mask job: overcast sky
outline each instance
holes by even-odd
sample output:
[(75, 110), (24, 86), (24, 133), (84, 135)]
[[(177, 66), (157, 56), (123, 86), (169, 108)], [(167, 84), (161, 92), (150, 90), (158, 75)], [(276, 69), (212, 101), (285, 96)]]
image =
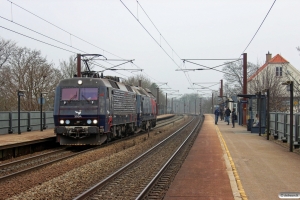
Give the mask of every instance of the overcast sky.
[[(206, 82), (219, 83), (223, 76), (221, 72), (211, 70), (183, 72), (174, 70), (181, 68), (193, 69), (202, 67), (191, 64), (183, 64), (182, 59), (226, 59), (239, 58), (256, 32), (275, 0), (153, 0), (149, 1), (141, 0), (137, 1), (131, 0), (54, 0), (50, 1), (42, 0), (14, 0), (10, 1), (0, 0), (0, 37), (17, 42), (18, 46), (25, 46), (31, 49), (40, 50), (42, 54), (57, 67), (60, 60), (68, 60), (73, 53), (84, 53), (102, 54), (109, 59), (123, 58), (128, 59), (135, 59), (134, 65), (130, 64), (123, 65), (119, 68), (133, 69), (138, 67), (144, 70), (142, 74), (146, 76), (152, 81), (158, 83), (166, 81), (169, 85), (162, 88), (170, 87), (174, 90), (179, 90), (180, 94), (198, 92), (189, 88), (193, 82)], [(295, 48), (300, 45), (300, 0), (277, 0), (255, 38), (246, 50), (249, 62), (263, 64), (268, 51), (274, 56), (279, 53), (292, 64), (296, 69), (300, 70), (300, 53)], [(141, 73), (128, 71), (106, 71), (104, 75), (120, 76), (124, 78)], [(215, 61), (195, 61), (196, 63), (210, 67), (223, 64), (223, 60)], [(49, 39), (19, 26), (14, 23), (20, 24), (73, 47), (67, 46)], [(7, 30), (11, 30), (62, 48), (67, 50), (58, 49)], [(156, 27), (156, 29), (141, 9), (143, 8)], [(39, 16), (55, 25), (56, 27), (38, 18)], [(217, 90), (221, 84), (217, 84), (211, 88)], [(107, 68), (113, 65), (102, 62)], [(122, 63), (115, 61), (111, 64), (116, 65)], [(34, 16), (23, 9), (28, 10), (37, 16)], [(100, 72), (100, 67), (93, 69)], [(139, 18), (139, 23), (134, 17)], [(81, 40), (88, 41), (91, 45)], [(222, 70), (222, 66), (216, 69)], [(142, 7), (138, 6), (138, 2)]]

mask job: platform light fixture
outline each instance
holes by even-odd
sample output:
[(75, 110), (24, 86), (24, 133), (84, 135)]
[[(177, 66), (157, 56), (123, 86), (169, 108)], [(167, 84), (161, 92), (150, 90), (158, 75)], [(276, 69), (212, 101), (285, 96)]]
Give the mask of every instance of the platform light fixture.
[(270, 130), (270, 109), (269, 94), (269, 89), (264, 89), (263, 92), (266, 93), (267, 93), (267, 140), (269, 140)]
[(21, 134), (20, 125), (20, 96), (24, 96), (25, 90), (18, 90), (18, 94), (17, 92), (18, 96), (18, 134)]
[(43, 121), (42, 113), (42, 109), (43, 105), (45, 102), (45, 101), (43, 97), (44, 94), (48, 94), (48, 92), (41, 92), (40, 95), (40, 131), (43, 131), (43, 128), (46, 128), (44, 127), (43, 126), (42, 119)]

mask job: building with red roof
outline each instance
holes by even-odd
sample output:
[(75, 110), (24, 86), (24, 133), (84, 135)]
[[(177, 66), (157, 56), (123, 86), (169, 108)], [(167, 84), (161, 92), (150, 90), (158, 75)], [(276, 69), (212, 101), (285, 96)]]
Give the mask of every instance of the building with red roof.
[(286, 87), (281, 84), (287, 81), (294, 81), (300, 79), (300, 72), (293, 66), (284, 58), (278, 54), (274, 56), (268, 52), (266, 55), (266, 62), (260, 67), (248, 78), (247, 82), (247, 86), (248, 86), (247, 90), (249, 94), (254, 94), (264, 89), (277, 90), (272, 92), (280, 96), (290, 96), (286, 89)]

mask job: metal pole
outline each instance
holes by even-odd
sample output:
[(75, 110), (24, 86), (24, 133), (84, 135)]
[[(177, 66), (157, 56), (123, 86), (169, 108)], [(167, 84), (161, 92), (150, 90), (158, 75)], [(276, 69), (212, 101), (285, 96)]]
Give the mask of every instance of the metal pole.
[(159, 88), (157, 88), (157, 115), (159, 115)]
[[(243, 94), (247, 94), (247, 53), (243, 53)], [(241, 124), (246, 125), (247, 125), (246, 117), (247, 115), (247, 105), (245, 104), (243, 104), (243, 123)], [(245, 101), (248, 99), (244, 98)]]
[(267, 140), (269, 140), (269, 135), (270, 133), (269, 134), (270, 130), (270, 112), (269, 108), (270, 110), (269, 99), (269, 89), (265, 90), (267, 91)]
[(172, 97), (172, 102), (171, 109), (174, 114), (173, 105), (173, 99)]
[(166, 110), (165, 114), (167, 114), (167, 92), (166, 95)]
[[(77, 77), (81, 77), (81, 54), (77, 54)], [(102, 75), (103, 77), (103, 74)]]
[(195, 116), (196, 114), (196, 98), (195, 100)]
[(18, 91), (18, 134), (21, 134), (20, 127), (20, 91)]
[(214, 107), (213, 102), (213, 92), (212, 94), (212, 113), (214, 113), (214, 108), (213, 105)]
[(293, 152), (293, 81), (291, 81), (290, 84), (290, 152)]
[(202, 115), (202, 98), (200, 98), (200, 115)]
[(261, 93), (260, 91), (258, 96), (259, 96), (258, 104), (259, 114), (259, 136), (261, 136), (261, 126), (262, 122), (261, 115)]
[(221, 82), (220, 95), (222, 99), (223, 97), (223, 80), (221, 78)]
[(40, 131), (43, 131), (42, 122), (42, 93), (40, 93)]

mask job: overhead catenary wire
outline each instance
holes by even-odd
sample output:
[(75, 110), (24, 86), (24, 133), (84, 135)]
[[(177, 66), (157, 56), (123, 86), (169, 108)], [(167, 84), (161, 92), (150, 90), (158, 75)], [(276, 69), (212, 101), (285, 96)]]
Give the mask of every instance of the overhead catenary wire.
[(75, 35), (64, 29), (58, 26), (43, 18), (26, 9), (19, 5), (9, 0), (6, 0), (10, 2), (21, 9), (29, 13), (45, 22), (46, 22), (51, 25), (72, 36), (78, 39), (95, 47), (112, 55), (117, 57), (122, 58), (118, 56), (97, 46), (85, 40), (80, 37)]
[[(102, 48), (80, 37), (75, 35), (68, 31), (43, 18), (32, 12), (19, 5), (15, 3), (10, 0), (6, 0), (11, 3), (11, 17), (12, 15), (12, 6), (14, 5), (27, 12), (43, 21), (49, 24), (66, 33), (70, 35), (70, 40), (72, 43), (71, 38), (72, 36), (86, 43), (103, 51), (104, 52), (106, 52), (111, 55), (122, 59), (125, 59), (121, 57)], [(159, 81), (148, 74), (144, 71), (142, 73), (144, 74), (155, 82), (159, 82)], [(134, 63), (133, 64), (133, 65), (140, 69), (142, 69), (141, 67)], [(114, 65), (112, 64), (108, 62), (109, 64)], [(12, 21), (11, 19), (10, 21)], [(115, 73), (117, 73), (116, 71)]]
[(0, 16), (0, 18), (1, 18), (17, 25), (22, 27), (23, 28), (24, 28), (38, 34), (54, 41), (67, 46), (79, 51), (84, 53), (88, 53), (86, 52), (81, 50), (70, 45), (63, 42), (57, 40), (53, 38), (41, 33), (29, 28), (25, 26), (10, 20), (2, 16)]
[(2, 28), (15, 33), (31, 39), (37, 41), (48, 45), (62, 50), (72, 53), (76, 54), (76, 52), (71, 51), (57, 46), (43, 41), (37, 39), (26, 35), (13, 30), (7, 28), (2, 26), (0, 26), (0, 28)]
[(159, 33), (160, 35), (167, 44), (172, 50), (172, 54), (174, 52), (180, 60), (181, 58), (180, 57), (174, 50), (164, 37), (153, 22), (149, 16), (141, 5), (138, 1), (138, 0), (137, 1), (137, 3), (141, 8), (146, 15), (147, 17), (155, 28)]
[[(138, 1), (139, 0), (136, 0), (138, 5), (139, 5), (149, 20), (155, 28), (159, 34), (160, 35), (160, 39), (163, 38), (163, 39), (170, 48), (171, 48), (172, 52), (172, 56), (173, 58), (173, 52), (174, 52), (176, 56), (180, 59), (181, 59), (181, 58), (171, 46), (165, 38), (158, 29), (154, 23), (144, 9)], [(192, 81), (188, 73), (184, 73), (190, 85), (192, 85)], [(181, 67), (177, 65), (180, 69)], [(174, 59), (172, 58), (171, 59), (174, 61)], [(161, 43), (160, 41), (160, 45), (161, 47)]]
[[(67, 44), (57, 40), (48, 36), (38, 32), (34, 30), (22, 25), (15, 22), (11, 21), (4, 17), (0, 16), (0, 18), (7, 20), (28, 30), (29, 30), (43, 36), (47, 38), (62, 44), (77, 50), (84, 53), (88, 53), (84, 51), (77, 48), (71, 46)], [(62, 50), (76, 54), (76, 52), (71, 51), (61, 47), (43, 41), (32, 37), (7, 28), (5, 27), (0, 26), (0, 27), (15, 33), (31, 39), (48, 45)], [(117, 72), (115, 72), (116, 73), (127, 77), (129, 77), (125, 75)], [(99, 66), (103, 66), (100, 64), (96, 65)], [(112, 63), (106, 62), (110, 64)]]
[(242, 54), (245, 53), (245, 52), (253, 40), (263, 24), (268, 15), (273, 7), (276, 1), (277, 0), (274, 0), (274, 1), (266, 15), (261, 23), (259, 27), (250, 41), (240, 56), (240, 58)]
[[(174, 63), (177, 67), (181, 69), (180, 65), (178, 65), (175, 61), (167, 52), (161, 45), (151, 34), (146, 28), (140, 21), (131, 11), (124, 3), (122, 0), (120, 0), (120, 1), (129, 12), (136, 20), (148, 34), (155, 42), (165, 53)], [(191, 82), (192, 82), (189, 77), (190, 76), (185, 74), (186, 77), (190, 85), (192, 85)], [(154, 24), (147, 14), (146, 14), (147, 16), (150, 20), (152, 24)], [(173, 51), (176, 53), (173, 49), (174, 48), (171, 48), (173, 53)], [(141, 7), (144, 12), (146, 13), (144, 9)], [(157, 30), (158, 30), (155, 25), (154, 25)], [(160, 34), (161, 37), (161, 33), (158, 31)], [(138, 4), (140, 5), (139, 2)]]
[(165, 53), (175, 64), (177, 66), (180, 68), (180, 66), (175, 62), (173, 58), (171, 58), (171, 57), (166, 51), (160, 44), (151, 34), (146, 28), (138, 19), (131, 11), (124, 3), (122, 0), (120, 0), (121, 2), (124, 6), (137, 21), (143, 28), (153, 40), (154, 40), (157, 45), (161, 47), (161, 48)]

